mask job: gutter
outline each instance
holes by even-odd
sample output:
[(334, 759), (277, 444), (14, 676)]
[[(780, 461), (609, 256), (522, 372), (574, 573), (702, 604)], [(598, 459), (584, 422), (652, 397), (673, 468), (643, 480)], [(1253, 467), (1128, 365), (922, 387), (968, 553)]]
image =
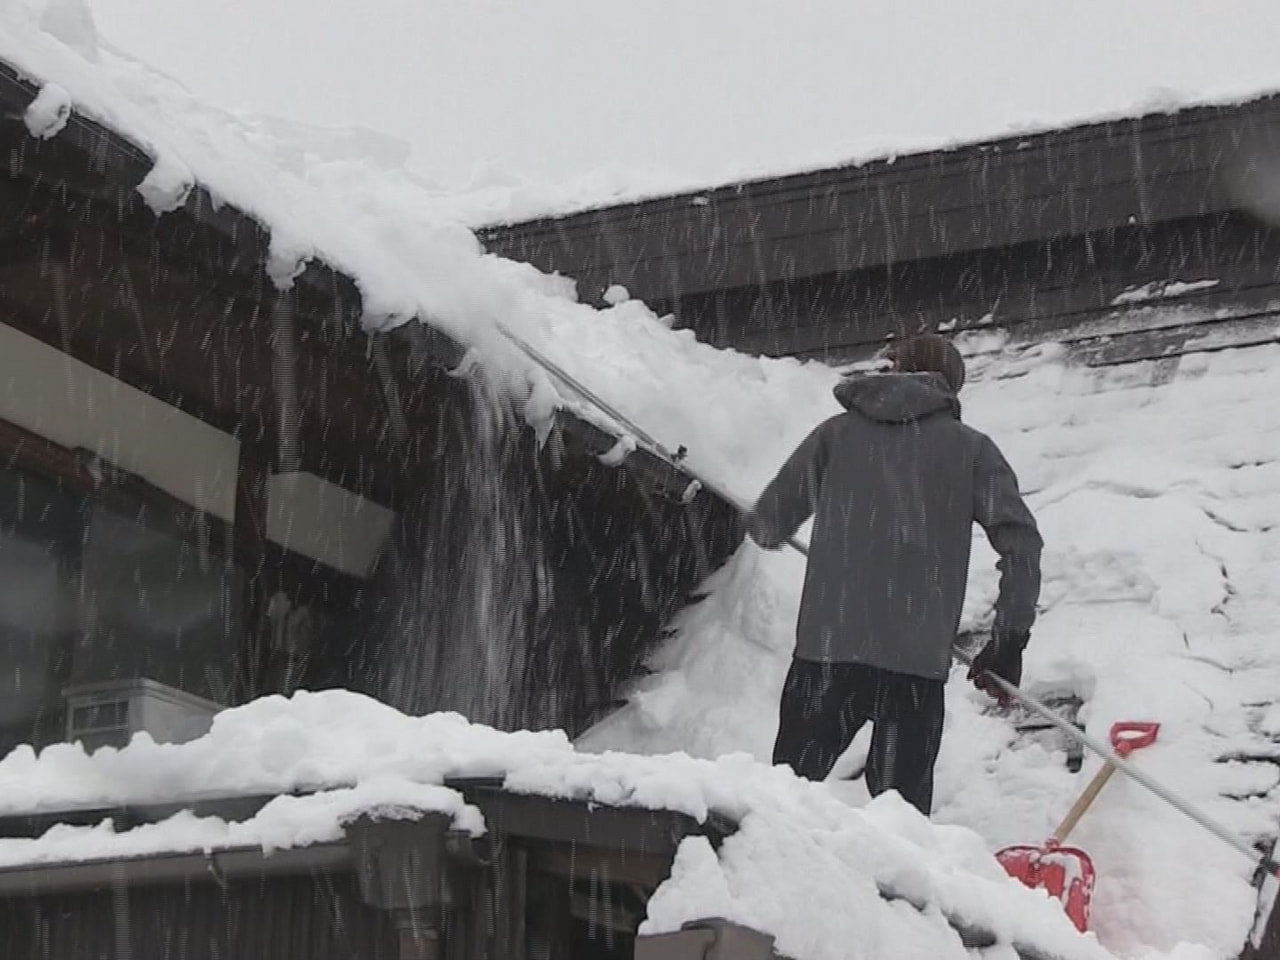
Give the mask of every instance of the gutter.
[(259, 847), (232, 848), (204, 853), (145, 855), (131, 858), (82, 862), (67, 862), (38, 866), (0, 868), (0, 897), (19, 897), (104, 889), (122, 886), (173, 885), (195, 882), (215, 882), (219, 884), (248, 877), (258, 878), (320, 873), (348, 872), (354, 869), (354, 858), (347, 843), (333, 843), (265, 852)]

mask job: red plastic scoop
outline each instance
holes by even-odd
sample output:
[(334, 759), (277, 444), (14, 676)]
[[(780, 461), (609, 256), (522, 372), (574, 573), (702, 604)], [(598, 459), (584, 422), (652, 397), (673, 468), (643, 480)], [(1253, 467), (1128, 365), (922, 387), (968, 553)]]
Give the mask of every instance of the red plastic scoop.
[[(1094, 865), (1086, 852), (1076, 847), (1066, 847), (1061, 844), (1078, 823), (1117, 768), (1109, 761), (1094, 777), (1054, 832), (1041, 846), (1017, 845), (1004, 848), (996, 853), (996, 858), (1008, 874), (1032, 889), (1042, 889), (1063, 903), (1068, 917), (1082, 933), (1088, 929), (1090, 905), (1095, 879)], [(1124, 760), (1131, 753), (1154, 743), (1159, 731), (1159, 723), (1115, 723), (1110, 732), (1110, 741), (1116, 755)]]

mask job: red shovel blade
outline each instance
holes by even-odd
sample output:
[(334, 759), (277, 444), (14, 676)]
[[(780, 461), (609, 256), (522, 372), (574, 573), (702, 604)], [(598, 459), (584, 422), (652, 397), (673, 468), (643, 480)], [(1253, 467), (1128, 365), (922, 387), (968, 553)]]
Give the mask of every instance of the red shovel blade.
[(1062, 902), (1067, 916), (1080, 932), (1087, 932), (1091, 899), (1095, 880), (1094, 866), (1089, 856), (1082, 850), (1073, 847), (1018, 845), (1001, 849), (996, 854), (997, 859), (1008, 874), (1031, 889), (1041, 889)]

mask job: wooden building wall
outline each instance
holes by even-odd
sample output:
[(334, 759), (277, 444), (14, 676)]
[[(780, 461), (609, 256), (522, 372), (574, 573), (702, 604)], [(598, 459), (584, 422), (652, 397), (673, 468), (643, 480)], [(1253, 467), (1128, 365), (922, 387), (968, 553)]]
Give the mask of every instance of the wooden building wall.
[(480, 232), (488, 249), (576, 279), (582, 299), (599, 303), (604, 289), (616, 283), (711, 343), (757, 353), (809, 356), (838, 361), (859, 356), (889, 336), (925, 329), (999, 328), (1025, 340), (1055, 338), (1084, 322), (1116, 319), (1118, 296), (1151, 282), (1217, 280), (1187, 302), (1242, 313), (1266, 311), (1276, 296), (1275, 222), (1280, 203), (1280, 97), (1262, 97), (1247, 103), (1209, 106), (1099, 123), (633, 203), (518, 224), (495, 225)]

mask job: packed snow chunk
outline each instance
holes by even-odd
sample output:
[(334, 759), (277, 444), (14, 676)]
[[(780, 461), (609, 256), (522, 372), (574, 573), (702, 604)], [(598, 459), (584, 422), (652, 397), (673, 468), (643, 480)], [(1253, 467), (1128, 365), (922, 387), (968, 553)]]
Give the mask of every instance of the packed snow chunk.
[(1174, 281), (1149, 283), (1143, 286), (1123, 291), (1111, 300), (1113, 305), (1120, 305), (1143, 302), (1155, 299), (1172, 298), (1217, 287), (1221, 281), (1217, 279), (1205, 279), (1190, 282)]
[(66, 91), (56, 83), (46, 83), (41, 88), (37, 96), (28, 107), (24, 115), (24, 121), (31, 135), (41, 139), (49, 139), (55, 136), (65, 128), (72, 111), (72, 102)]
[(622, 435), (609, 450), (597, 457), (604, 465), (612, 467), (619, 466), (632, 453), (636, 450), (637, 445), (635, 439), (629, 435)]
[(579, 303), (577, 281), (572, 277), (555, 272), (548, 274), (539, 270), (531, 264), (517, 261), (508, 260), (489, 254), (494, 269), (505, 273), (522, 285), (553, 299), (573, 303)]
[(139, 193), (150, 208), (157, 216), (181, 208), (185, 203), (196, 182), (191, 171), (173, 156), (162, 153), (137, 188)]
[[(641, 936), (679, 931), (691, 913), (699, 917), (733, 920), (738, 909), (715, 851), (707, 838), (700, 836), (685, 837), (678, 846), (669, 877), (655, 892), (648, 903), (646, 917), (637, 930)], [(695, 891), (697, 899), (693, 904), (687, 899), (691, 891)]]
[(603, 293), (603, 301), (611, 306), (615, 306), (628, 301), (631, 299), (630, 294), (626, 287), (619, 284), (612, 284)]

